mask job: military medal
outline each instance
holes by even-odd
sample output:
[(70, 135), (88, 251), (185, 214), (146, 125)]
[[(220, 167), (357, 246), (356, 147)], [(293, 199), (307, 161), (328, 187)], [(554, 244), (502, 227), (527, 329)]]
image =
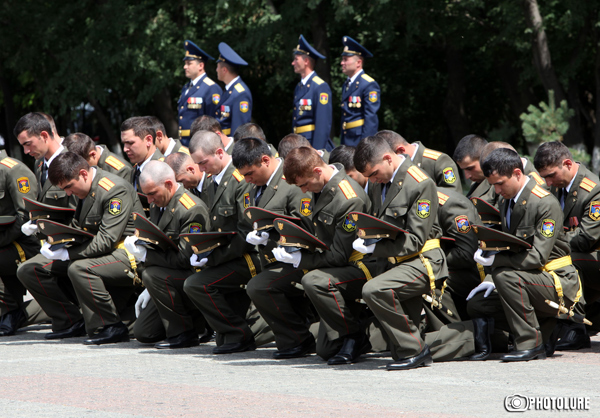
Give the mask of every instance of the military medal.
[(202, 97), (189, 97), (187, 101), (189, 110), (190, 109), (201, 109), (202, 107), (202, 101), (203, 103)]

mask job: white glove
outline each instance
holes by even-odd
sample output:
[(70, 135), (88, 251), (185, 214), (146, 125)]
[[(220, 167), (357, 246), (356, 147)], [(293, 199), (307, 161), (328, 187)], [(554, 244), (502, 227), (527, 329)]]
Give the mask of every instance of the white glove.
[(137, 261), (144, 262), (146, 258), (147, 254), (147, 250), (145, 247), (136, 245), (137, 237), (133, 236), (129, 236), (125, 238), (124, 243), (125, 249), (134, 256)]
[(47, 242), (41, 247), (40, 253), (46, 258), (51, 260), (55, 260), (68, 261), (69, 257), (68, 250), (65, 248), (61, 248), (54, 251), (50, 249), (51, 244)]
[(145, 289), (139, 296), (135, 304), (135, 314), (138, 319), (140, 315), (142, 310), (146, 308), (148, 304), (151, 299), (151, 297), (147, 289)]
[(191, 266), (196, 267), (202, 267), (207, 264), (208, 260), (208, 258), (204, 258), (200, 259), (199, 258), (197, 254), (193, 254), (190, 258), (190, 262)]
[(366, 246), (364, 243), (364, 239), (360, 238), (357, 238), (353, 243), (352, 245), (355, 250), (361, 253), (365, 254), (369, 254), (374, 252), (375, 246), (377, 244), (373, 244)]
[(475, 261), (483, 266), (492, 266), (493, 263), (495, 258), (495, 254), (487, 257), (482, 256), (483, 249), (479, 249), (475, 252), (474, 257), (474, 261)]
[(32, 224), (31, 220), (22, 225), (21, 228), (22, 233), (27, 236), (30, 236), (38, 232), (38, 229), (37, 224)]
[(269, 237), (269, 233), (267, 232), (260, 232), (256, 231), (252, 231), (247, 234), (246, 239), (247, 242), (252, 245), (266, 245)]
[(471, 291), (465, 300), (469, 300), (473, 297), (478, 293), (485, 291), (484, 296), (484, 298), (487, 298), (495, 288), (495, 283), (491, 282), (484, 281)]
[(299, 251), (292, 253), (287, 253), (283, 247), (277, 247), (272, 250), (274, 256), (277, 261), (289, 264), (292, 264), (294, 268), (297, 268), (300, 263), (301, 259), (301, 252)]

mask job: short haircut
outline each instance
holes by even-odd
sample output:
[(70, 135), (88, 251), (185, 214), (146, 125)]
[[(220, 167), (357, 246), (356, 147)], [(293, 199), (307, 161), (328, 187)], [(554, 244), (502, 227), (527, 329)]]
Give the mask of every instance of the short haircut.
[(90, 152), (94, 150), (96, 146), (93, 140), (87, 135), (83, 133), (74, 133), (67, 136), (63, 142), (63, 146), (69, 151), (73, 152), (87, 160), (88, 160), (90, 156)]
[(265, 155), (272, 157), (271, 152), (266, 142), (258, 138), (243, 138), (234, 144), (232, 155), (232, 162), (236, 169), (238, 169), (254, 165), (259, 165), (263, 156)]
[(153, 160), (148, 162), (144, 169), (141, 173), (139, 179), (140, 185), (147, 184), (151, 182), (157, 185), (163, 185), (167, 180), (171, 180), (174, 183), (176, 183), (175, 174), (173, 170), (169, 165), (164, 162), (156, 160)]
[(227, 62), (222, 61), (222, 62), (217, 63), (220, 64), (226, 68), (227, 68), (229, 72), (233, 75), (237, 75), (239, 74), (239, 70), (238, 66), (232, 64)]
[(390, 146), (394, 152), (398, 146), (404, 146), (409, 145), (409, 142), (399, 134), (393, 131), (389, 130), (381, 130), (374, 135), (385, 140)]
[(155, 116), (147, 116), (148, 119), (150, 123), (153, 127), (156, 133), (157, 132), (159, 131), (163, 133), (163, 135), (167, 135), (165, 127), (161, 120)]
[(121, 126), (121, 132), (124, 132), (128, 130), (133, 130), (134, 135), (142, 139), (146, 137), (147, 135), (151, 135), (153, 144), (155, 143), (156, 135), (156, 131), (153, 124), (151, 122), (148, 117), (136, 116), (137, 117), (132, 117), (124, 121)]
[(344, 145), (340, 145), (331, 151), (329, 158), (329, 164), (338, 163), (342, 164), (347, 172), (355, 169), (354, 160), (354, 156), (356, 151), (356, 147)]
[(485, 145), (481, 152), (480, 157), (480, 161), (482, 161), (493, 151), (500, 148), (513, 150), (513, 151), (517, 152), (515, 148), (513, 146), (506, 142), (500, 141), (493, 141)]
[(535, 168), (539, 171), (543, 169), (560, 166), (565, 159), (573, 160), (573, 156), (567, 146), (557, 140), (553, 142), (546, 142), (541, 144), (537, 150), (533, 160)]
[(53, 131), (57, 133), (57, 129), (56, 124), (54, 118), (50, 115), (43, 112), (38, 112), (41, 113), (43, 115), (50, 124)]
[(303, 147), (311, 147), (311, 144), (305, 137), (298, 134), (289, 134), (282, 138), (278, 146), (278, 153), (280, 157), (285, 159), (291, 150), (296, 148)]
[(291, 150), (284, 161), (283, 171), (287, 184), (296, 184), (296, 179), (299, 177), (311, 177), (313, 174), (313, 169), (316, 167), (325, 167), (326, 165), (316, 150), (311, 147), (301, 147)]
[(165, 159), (165, 163), (167, 163), (175, 173), (176, 175), (182, 173), (185, 169), (186, 164), (194, 164), (193, 160), (188, 154), (181, 152), (176, 152), (168, 155)]
[(221, 126), (217, 119), (207, 115), (203, 115), (203, 116), (196, 118), (193, 122), (190, 129), (190, 138), (197, 132), (203, 130), (210, 131), (214, 132), (221, 131)]
[(498, 148), (489, 153), (486, 158), (482, 161), (481, 166), (484, 176), (487, 177), (495, 173), (500, 176), (512, 177), (513, 171), (517, 168), (523, 171), (523, 166), (522, 161), (518, 153), (512, 149), (504, 148)]
[(262, 140), (266, 142), (266, 137), (263, 130), (258, 124), (252, 123), (247, 123), (239, 126), (235, 131), (233, 136), (234, 142), (238, 142), (240, 139), (252, 137), (250, 138), (257, 138)]
[(209, 131), (199, 131), (194, 134), (190, 140), (189, 146), (189, 150), (190, 154), (193, 154), (200, 150), (207, 155), (214, 155), (219, 148), (223, 149), (223, 145), (220, 137), (216, 133)]
[(462, 138), (457, 145), (453, 155), (453, 159), (460, 164), (467, 156), (473, 161), (479, 161), (483, 149), (488, 143), (488, 141), (477, 135), (471, 134)]
[(72, 152), (66, 152), (60, 154), (53, 159), (48, 170), (48, 178), (53, 185), (58, 185), (62, 183), (68, 182), (79, 177), (79, 171), (82, 169), (89, 171), (90, 167), (87, 161), (82, 157)]
[(385, 153), (390, 153), (395, 154), (395, 152), (387, 141), (377, 134), (376, 135), (367, 137), (360, 141), (355, 152), (354, 159), (354, 164), (357, 170), (363, 174), (366, 170), (368, 165), (372, 166), (380, 162)]
[(47, 132), (50, 137), (51, 138), (55, 139), (53, 132), (52, 127), (49, 121), (45, 118), (43, 113), (38, 112), (30, 112), (19, 119), (19, 120), (15, 126), (13, 132), (16, 137), (23, 132), (26, 131), (28, 136), (40, 136), (43, 131)]

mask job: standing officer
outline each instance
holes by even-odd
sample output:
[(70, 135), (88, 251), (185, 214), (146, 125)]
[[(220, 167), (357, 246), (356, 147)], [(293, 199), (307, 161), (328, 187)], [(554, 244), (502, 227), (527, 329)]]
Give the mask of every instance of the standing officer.
[(330, 152), (333, 148), (333, 144), (330, 138), (331, 134), (332, 114), (331, 90), (328, 84), (315, 73), (314, 69), (316, 59), (325, 59), (325, 57), (309, 44), (301, 34), (297, 46), (293, 51), (294, 57), (292, 64), (295, 73), (301, 75), (301, 80), (296, 87), (294, 93), (293, 132), (307, 138), (313, 147), (317, 149), (323, 148)]
[(218, 80), (225, 83), (225, 88), (220, 101), (220, 106), (214, 113), (221, 126), (222, 133), (227, 136), (231, 136), (241, 124), (251, 122), (252, 110), (252, 96), (249, 88), (242, 80), (239, 75), (239, 67), (248, 65), (248, 63), (237, 54), (230, 46), (223, 42), (218, 45), (220, 55), (217, 61), (217, 74)]
[(183, 145), (188, 146), (190, 138), (190, 129), (191, 125), (195, 119), (205, 114), (213, 115), (218, 110), (218, 106), (221, 100), (222, 90), (220, 86), (208, 77), (205, 70), (205, 66), (208, 61), (214, 59), (191, 41), (186, 39), (184, 46), (186, 53), (184, 59), (184, 67), (185, 74), (191, 81), (183, 87), (178, 103), (179, 127), (179, 136)]
[(342, 72), (348, 77), (343, 86), (341, 95), (342, 99), (341, 138), (341, 144), (356, 146), (362, 138), (373, 135), (378, 131), (378, 121), (377, 112), (380, 106), (380, 88), (377, 82), (363, 71), (364, 60), (373, 56), (368, 50), (350, 37), (346, 36), (343, 39), (344, 48), (341, 63)]

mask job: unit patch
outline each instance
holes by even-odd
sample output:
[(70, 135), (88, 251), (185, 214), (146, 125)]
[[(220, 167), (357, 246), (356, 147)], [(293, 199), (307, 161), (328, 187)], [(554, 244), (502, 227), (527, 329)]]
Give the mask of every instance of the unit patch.
[(202, 225), (199, 223), (190, 223), (189, 228), (189, 233), (201, 233), (202, 231)]
[(17, 183), (19, 192), (23, 193), (27, 193), (30, 189), (30, 185), (29, 180), (27, 177), (21, 177), (17, 179)]
[(443, 169), (444, 181), (449, 184), (452, 184), (456, 182), (456, 177), (451, 167), (448, 167)]
[(244, 203), (243, 201), (244, 208), (248, 208), (250, 205), (250, 195), (249, 193), (245, 193), (244, 196)]
[(544, 219), (542, 224), (541, 231), (542, 235), (547, 238), (551, 238), (554, 234), (555, 226), (555, 221), (551, 219)]
[(470, 224), (467, 216), (465, 215), (460, 215), (455, 218), (455, 222), (457, 229), (458, 232), (463, 233), (468, 233), (471, 229), (471, 224)]
[(347, 215), (346, 219), (344, 221), (343, 225), (343, 229), (348, 232), (352, 232), (356, 230), (356, 224), (353, 220), (351, 216), (352, 215)]
[(592, 201), (590, 205), (590, 209), (589, 214), (590, 218), (596, 221), (600, 220), (600, 201)]
[(304, 216), (310, 216), (312, 213), (312, 208), (311, 199), (309, 198), (304, 198), (302, 199), (301, 200), (300, 213)]
[(220, 101), (220, 95), (218, 94), (213, 94), (212, 96), (212, 100), (213, 104), (217, 105)]
[(425, 199), (419, 199), (417, 203), (417, 214), (420, 218), (424, 219), (430, 216), (430, 212), (431, 208), (430, 201)]
[(378, 92), (376, 91), (370, 91), (369, 94), (369, 101), (374, 103), (377, 102), (378, 98)]
[(249, 108), (249, 103), (247, 101), (243, 101), (241, 102), (240, 103), (240, 110), (243, 114), (244, 113), (248, 112)]
[(328, 102), (329, 97), (327, 93), (321, 93), (319, 99), (319, 100), (322, 105), (326, 105)]
[(122, 200), (120, 199), (111, 199), (109, 205), (109, 213), (113, 215), (119, 215), (122, 211)]

